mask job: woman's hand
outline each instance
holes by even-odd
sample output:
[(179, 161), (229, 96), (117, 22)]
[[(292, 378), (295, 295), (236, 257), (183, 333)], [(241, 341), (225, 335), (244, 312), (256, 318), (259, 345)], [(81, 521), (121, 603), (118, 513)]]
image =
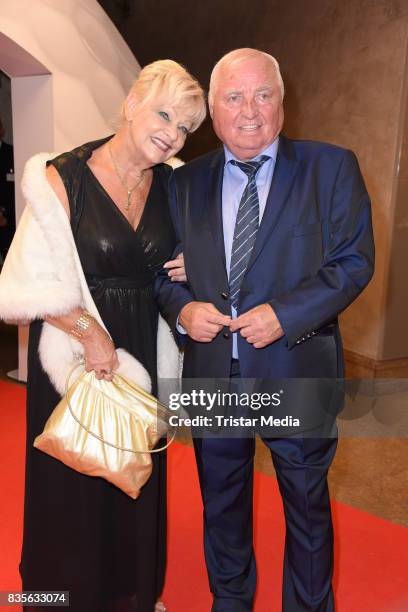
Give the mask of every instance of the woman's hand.
[(184, 261), (184, 257), (182, 252), (176, 258), (165, 263), (163, 267), (168, 270), (169, 270), (168, 275), (172, 282), (187, 282), (187, 277), (185, 272)]
[(105, 330), (95, 321), (84, 338), (81, 341), (84, 348), (85, 364), (85, 370), (88, 371), (94, 370), (97, 380), (105, 379), (110, 382), (113, 378), (113, 374), (119, 365), (119, 363), (113, 342)]
[[(88, 372), (94, 370), (97, 378), (111, 381), (113, 377), (113, 371), (118, 368), (119, 364), (114, 345), (109, 335), (96, 319), (88, 313), (83, 308), (77, 307), (68, 313), (57, 317), (48, 316), (44, 317), (45, 321), (72, 336), (84, 346), (85, 367)], [(85, 315), (85, 327), (80, 326), (80, 330), (76, 329), (78, 323)]]

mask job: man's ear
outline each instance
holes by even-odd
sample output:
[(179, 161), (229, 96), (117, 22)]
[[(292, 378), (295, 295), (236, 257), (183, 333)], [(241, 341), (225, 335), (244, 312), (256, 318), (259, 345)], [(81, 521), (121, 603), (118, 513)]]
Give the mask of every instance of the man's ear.
[(130, 92), (124, 102), (123, 108), (125, 120), (130, 122), (133, 118), (136, 107), (138, 103), (138, 101), (134, 93)]

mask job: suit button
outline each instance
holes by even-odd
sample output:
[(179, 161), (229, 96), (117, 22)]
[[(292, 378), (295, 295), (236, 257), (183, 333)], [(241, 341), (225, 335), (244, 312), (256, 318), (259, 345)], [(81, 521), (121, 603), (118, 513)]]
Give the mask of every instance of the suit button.
[(225, 339), (229, 339), (230, 338), (230, 334), (228, 332), (224, 332), (223, 335), (223, 336)]
[(228, 299), (228, 293), (224, 292), (223, 292), (220, 294), (223, 299), (226, 300)]

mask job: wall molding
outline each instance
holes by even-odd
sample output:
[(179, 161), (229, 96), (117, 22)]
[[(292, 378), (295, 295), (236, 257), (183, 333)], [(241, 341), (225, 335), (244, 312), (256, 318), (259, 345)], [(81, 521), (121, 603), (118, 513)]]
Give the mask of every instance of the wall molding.
[(378, 360), (362, 355), (350, 350), (345, 349), (344, 353), (346, 365), (346, 378), (408, 378), (408, 358), (388, 360)]

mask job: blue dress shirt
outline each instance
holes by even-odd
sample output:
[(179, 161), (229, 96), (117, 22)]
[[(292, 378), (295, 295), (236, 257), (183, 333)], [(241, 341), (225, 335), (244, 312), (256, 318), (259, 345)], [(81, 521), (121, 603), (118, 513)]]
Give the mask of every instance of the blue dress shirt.
[[(222, 193), (222, 215), (226, 266), (228, 277), (229, 275), (232, 247), (236, 219), (241, 198), (248, 181), (247, 175), (238, 167), (230, 163), (232, 160), (236, 159), (224, 144), (225, 160)], [(279, 138), (276, 138), (274, 142), (252, 159), (257, 160), (263, 155), (270, 157), (261, 167), (256, 176), (259, 204), (259, 224), (261, 223), (272, 181), (277, 155)], [(237, 332), (233, 334), (233, 346), (232, 357), (238, 359)], [(231, 316), (236, 319), (237, 313), (235, 309), (231, 304)], [(177, 322), (177, 328), (179, 332), (185, 334), (186, 332), (182, 326)]]
[[(227, 274), (229, 275), (234, 230), (239, 206), (243, 192), (248, 182), (248, 177), (240, 168), (230, 163), (232, 160), (236, 159), (224, 144), (225, 158), (222, 193), (222, 214), (225, 254)], [(262, 154), (270, 157), (261, 167), (256, 176), (256, 180), (259, 202), (259, 223), (261, 223), (272, 181), (276, 160), (278, 148), (278, 137), (274, 142), (252, 160), (258, 160)], [(233, 334), (233, 346), (232, 357), (238, 359), (237, 332)], [(237, 315), (235, 308), (231, 305), (231, 314), (234, 319)]]

